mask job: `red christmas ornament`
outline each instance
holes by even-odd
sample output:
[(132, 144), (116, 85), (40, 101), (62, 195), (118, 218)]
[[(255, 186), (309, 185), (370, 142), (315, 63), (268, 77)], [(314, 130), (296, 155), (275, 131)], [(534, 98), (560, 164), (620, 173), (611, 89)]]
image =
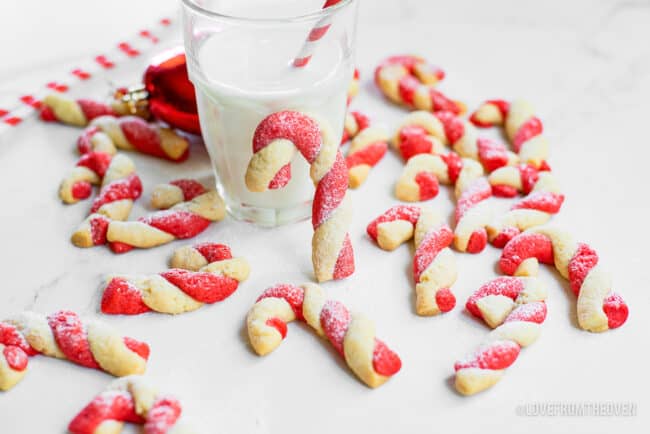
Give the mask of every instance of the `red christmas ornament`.
[(126, 88), (118, 88), (113, 97), (126, 106), (128, 112), (146, 119), (152, 117), (162, 121), (175, 128), (194, 134), (201, 135), (194, 87), (188, 77), (186, 65), (186, 58), (183, 47), (177, 47), (161, 53), (155, 57), (143, 74), (143, 85)]
[(149, 110), (153, 116), (167, 123), (173, 127), (196, 134), (201, 134), (199, 123), (198, 112), (194, 87), (188, 77), (185, 54), (182, 46), (166, 51), (155, 57), (144, 73), (143, 82), (149, 95)]

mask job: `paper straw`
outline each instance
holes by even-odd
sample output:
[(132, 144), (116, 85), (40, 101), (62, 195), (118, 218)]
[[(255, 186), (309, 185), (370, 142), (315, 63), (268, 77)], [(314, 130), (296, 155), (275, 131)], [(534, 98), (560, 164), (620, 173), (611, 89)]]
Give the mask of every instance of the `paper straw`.
[[(293, 60), (293, 66), (299, 68), (305, 67), (309, 62), (320, 40), (324, 37), (332, 23), (330, 14), (319, 20), (311, 30), (308, 35), (308, 36), (303, 44), (299, 53)], [(327, 0), (323, 6), (323, 10), (337, 4), (342, 0)]]
[(65, 93), (74, 85), (92, 78), (125, 62), (130, 59), (137, 58), (142, 54), (142, 50), (146, 50), (158, 44), (161, 31), (171, 27), (172, 21), (168, 18), (162, 18), (150, 29), (143, 29), (128, 40), (123, 40), (117, 43), (113, 49), (78, 65), (70, 70), (68, 74), (55, 81), (50, 81), (40, 88), (31, 93), (24, 93), (15, 100), (9, 103), (11, 107), (0, 106), (0, 134), (21, 125), (23, 121), (35, 115), (42, 105), (41, 100), (47, 95), (53, 92)]

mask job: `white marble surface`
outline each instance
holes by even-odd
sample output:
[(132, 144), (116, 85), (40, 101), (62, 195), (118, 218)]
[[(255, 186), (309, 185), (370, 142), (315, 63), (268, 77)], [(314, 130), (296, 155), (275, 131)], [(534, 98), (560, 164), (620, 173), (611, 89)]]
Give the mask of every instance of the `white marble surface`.
[[(249, 258), (253, 276), (231, 297), (222, 303), (176, 317), (153, 314), (104, 318), (129, 335), (149, 341), (152, 351), (148, 372), (165, 390), (176, 393), (184, 402), (187, 415), (208, 433), (456, 432), (574, 432), (578, 433), (645, 432), (650, 424), (647, 368), (650, 300), (645, 273), (648, 260), (647, 124), (650, 92), (650, 3), (646, 1), (488, 1), (363, 1), (360, 13), (358, 62), (363, 76), (362, 94), (353, 104), (392, 128), (405, 112), (384, 102), (370, 82), (373, 67), (385, 54), (416, 52), (443, 66), (449, 74), (441, 89), (473, 106), (487, 97), (525, 97), (536, 105), (552, 147), (551, 163), (568, 196), (561, 214), (554, 220), (597, 249), (614, 276), (615, 287), (631, 306), (630, 318), (623, 328), (595, 336), (576, 327), (574, 298), (567, 284), (548, 268), (540, 275), (549, 288), (549, 313), (539, 342), (527, 349), (495, 388), (469, 399), (456, 394), (451, 385), (454, 361), (475, 347), (488, 331), (461, 308), (468, 295), (485, 281), (494, 277), (499, 250), (489, 248), (479, 256), (459, 255), (460, 277), (454, 289), (460, 306), (442, 317), (420, 318), (413, 313), (409, 247), (388, 254), (375, 247), (365, 235), (365, 224), (395, 201), (390, 192), (402, 164), (393, 154), (386, 157), (364, 186), (353, 194), (356, 205), (352, 236), (357, 255), (357, 271), (353, 278), (325, 285), (329, 294), (376, 320), (379, 336), (400, 353), (404, 364), (401, 372), (383, 387), (371, 391), (354, 378), (328, 344), (300, 325), (291, 325), (286, 342), (273, 354), (261, 359), (248, 347), (244, 327), (245, 313), (263, 288), (280, 281), (299, 283), (311, 279), (309, 252), (310, 224), (304, 223), (266, 231), (229, 219), (212, 227), (198, 238), (229, 243), (235, 254)], [(0, 137), (0, 268), (2, 275), (0, 318), (27, 308), (46, 313), (63, 307), (97, 318), (102, 276), (113, 272), (154, 272), (164, 269), (171, 251), (184, 242), (116, 257), (104, 248), (81, 250), (69, 245), (68, 236), (87, 211), (88, 203), (63, 207), (56, 196), (58, 181), (75, 160), (73, 146), (78, 130), (35, 122)], [(9, 392), (0, 394), (0, 431), (9, 433), (64, 432), (68, 420), (111, 380), (110, 376), (44, 357), (34, 357), (25, 380)], [(635, 402), (637, 417), (523, 417), (514, 415), (517, 405), (535, 402), (584, 402)], [(189, 163), (177, 166), (134, 154), (148, 197), (154, 183), (182, 176), (211, 176), (204, 151), (195, 146)], [(118, 39), (125, 32), (118, 24), (101, 30), (95, 20), (75, 49), (76, 39), (64, 42), (60, 59), (74, 59), (113, 32)], [(40, 74), (33, 56), (14, 50), (2, 78), (4, 91), (18, 90), (15, 77)], [(453, 207), (446, 189), (433, 203), (448, 214)], [(53, 24), (42, 21), (37, 31), (60, 39)], [(117, 73), (122, 79), (137, 80), (141, 65)], [(77, 90), (84, 95), (106, 92), (101, 82)], [(49, 60), (46, 45), (26, 39), (28, 50), (41, 50)], [(0, 28), (1, 39), (16, 33), (19, 23)], [(102, 22), (119, 17), (115, 11), (102, 9)], [(152, 21), (145, 15), (129, 20), (135, 27)], [(144, 214), (146, 200), (140, 200), (132, 216)]]

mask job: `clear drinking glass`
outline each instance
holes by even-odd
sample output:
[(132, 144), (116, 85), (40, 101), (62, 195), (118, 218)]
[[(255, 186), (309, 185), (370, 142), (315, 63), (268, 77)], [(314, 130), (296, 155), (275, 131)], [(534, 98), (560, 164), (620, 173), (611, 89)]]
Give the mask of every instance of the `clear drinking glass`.
[[(316, 115), (328, 122), (337, 136), (342, 134), (346, 105), (347, 89), (353, 73), (357, 7), (357, 0), (342, 0), (335, 5), (321, 10), (324, 0), (183, 0), (183, 26), (189, 76), (196, 90), (202, 134), (214, 168), (218, 188), (225, 200), (229, 211), (234, 217), (266, 226), (274, 226), (310, 217), (314, 188), (309, 176), (309, 166), (297, 151), (292, 162), (292, 179), (284, 188), (258, 193), (250, 192), (245, 185), (245, 173), (252, 154), (252, 138), (257, 125), (269, 114), (284, 110), (297, 110)], [(325, 21), (332, 24), (314, 46), (314, 55), (306, 66), (298, 68), (292, 65), (312, 29), (321, 26)]]

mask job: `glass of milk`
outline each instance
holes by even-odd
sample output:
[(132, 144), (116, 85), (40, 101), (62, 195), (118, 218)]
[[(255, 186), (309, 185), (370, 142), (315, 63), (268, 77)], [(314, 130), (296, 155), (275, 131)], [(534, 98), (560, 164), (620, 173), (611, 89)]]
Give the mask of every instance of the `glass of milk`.
[[(337, 136), (342, 134), (346, 105), (347, 89), (353, 74), (357, 0), (342, 0), (334, 6), (323, 9), (324, 0), (183, 0), (183, 29), (189, 76), (196, 89), (202, 134), (214, 168), (218, 189), (225, 199), (229, 212), (236, 218), (267, 226), (275, 226), (304, 219), (310, 216), (314, 188), (309, 176), (309, 166), (298, 151), (292, 159), (292, 179), (284, 188), (258, 193), (250, 192), (245, 185), (245, 173), (252, 154), (252, 138), (257, 125), (269, 114), (284, 110), (296, 110), (316, 115), (328, 122)], [(321, 27), (324, 21), (332, 24), (314, 46), (313, 56), (306, 66), (298, 68), (292, 65), (313, 28)]]

